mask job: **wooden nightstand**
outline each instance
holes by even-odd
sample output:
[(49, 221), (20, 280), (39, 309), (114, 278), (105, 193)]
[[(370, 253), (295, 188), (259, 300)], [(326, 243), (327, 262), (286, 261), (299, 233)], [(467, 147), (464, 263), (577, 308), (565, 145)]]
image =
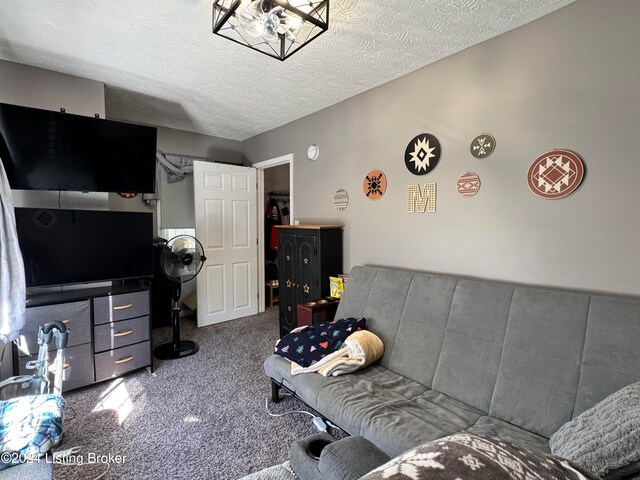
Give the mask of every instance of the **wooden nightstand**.
[(297, 305), (297, 320), (298, 326), (312, 325), (316, 325), (333, 321), (339, 303), (339, 299), (321, 299), (299, 304)]

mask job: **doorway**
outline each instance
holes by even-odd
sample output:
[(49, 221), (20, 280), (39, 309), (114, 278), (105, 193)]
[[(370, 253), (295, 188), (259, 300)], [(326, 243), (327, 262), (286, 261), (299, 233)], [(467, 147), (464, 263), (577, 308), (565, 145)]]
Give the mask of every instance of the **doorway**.
[(268, 301), (268, 294), (267, 279), (273, 278), (277, 263), (277, 246), (274, 250), (275, 242), (275, 230), (272, 236), (272, 228), (277, 224), (294, 224), (293, 183), (293, 154), (288, 154), (283, 156), (257, 163), (252, 166), (257, 169), (258, 196), (258, 312), (264, 312)]

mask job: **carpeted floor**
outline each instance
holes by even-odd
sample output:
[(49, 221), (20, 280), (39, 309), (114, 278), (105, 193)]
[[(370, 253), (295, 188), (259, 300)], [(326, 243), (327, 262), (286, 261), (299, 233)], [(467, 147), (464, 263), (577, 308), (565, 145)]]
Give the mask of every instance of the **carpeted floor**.
[[(259, 315), (198, 329), (192, 319), (182, 320), (182, 339), (194, 339), (201, 345), (197, 355), (173, 361), (155, 361), (156, 370), (154, 374), (144, 371), (66, 394), (68, 406), (64, 440), (58, 450), (79, 446), (82, 465), (54, 465), (54, 477), (59, 480), (95, 479), (105, 472), (104, 479), (195, 479), (236, 480), (248, 474), (287, 461), (290, 444), (297, 439), (315, 433), (310, 416), (297, 414), (276, 418), (270, 417), (265, 410), (265, 398), (270, 395), (270, 384), (263, 371), (263, 361), (271, 353), (278, 337), (277, 306)], [(269, 404), (273, 413), (306, 408), (296, 399), (289, 397), (277, 405)], [(113, 456), (110, 464), (86, 464), (90, 454), (126, 456), (120, 464)], [(168, 329), (156, 330), (156, 343), (167, 337)]]

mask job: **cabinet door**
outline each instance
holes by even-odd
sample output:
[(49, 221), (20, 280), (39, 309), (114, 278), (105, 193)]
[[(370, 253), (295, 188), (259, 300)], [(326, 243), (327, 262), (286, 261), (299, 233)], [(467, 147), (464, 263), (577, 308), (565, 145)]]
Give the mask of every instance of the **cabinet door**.
[(305, 303), (318, 297), (320, 293), (318, 279), (319, 266), (317, 260), (317, 237), (312, 235), (301, 235), (297, 237), (296, 250), (296, 279), (297, 303)]
[(296, 238), (293, 234), (280, 233), (278, 257), (279, 263), (279, 282), (280, 304), (280, 323), (281, 331), (285, 330), (288, 331), (296, 327), (296, 313), (297, 297), (295, 264), (296, 242)]

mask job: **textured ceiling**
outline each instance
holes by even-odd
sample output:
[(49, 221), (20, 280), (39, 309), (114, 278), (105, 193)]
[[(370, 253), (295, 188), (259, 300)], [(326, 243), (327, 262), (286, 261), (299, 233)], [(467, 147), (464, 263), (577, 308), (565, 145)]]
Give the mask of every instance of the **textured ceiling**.
[(242, 140), (292, 121), (410, 72), (470, 46), (520, 26), (575, 1), (568, 0), (331, 0), (330, 30), (283, 63), (211, 34), (212, 0), (0, 0), (0, 58), (105, 82), (107, 115), (111, 118), (188, 130), (238, 140)]

